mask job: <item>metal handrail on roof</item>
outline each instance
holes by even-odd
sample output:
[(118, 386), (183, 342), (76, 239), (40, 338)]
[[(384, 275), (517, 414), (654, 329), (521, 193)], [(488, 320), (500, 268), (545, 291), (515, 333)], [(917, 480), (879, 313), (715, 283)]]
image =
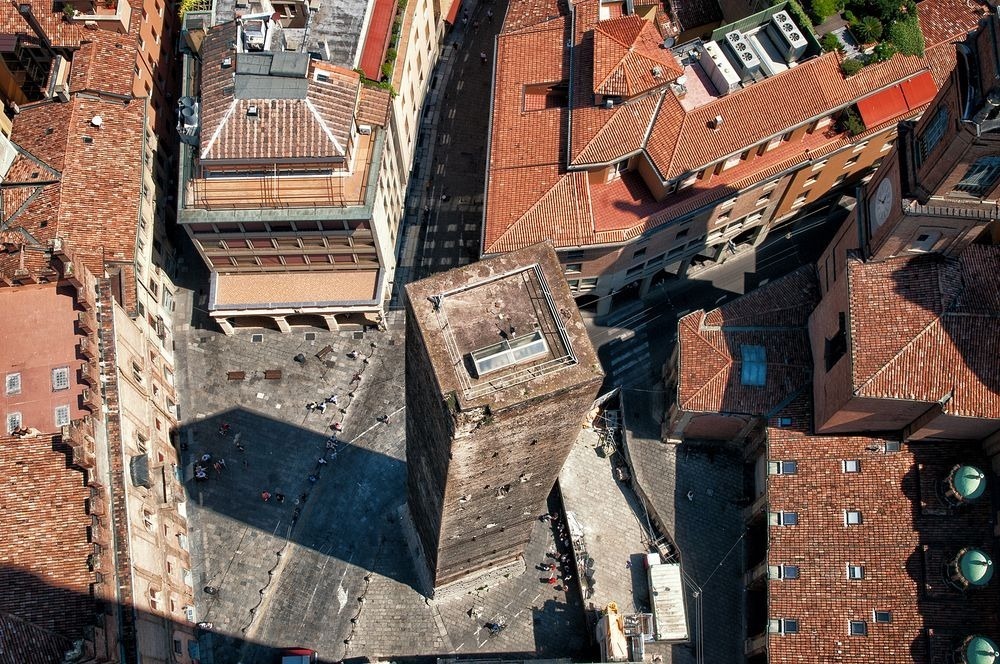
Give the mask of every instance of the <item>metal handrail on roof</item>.
[[(450, 356), (464, 396), (471, 399), (540, 377), (566, 366), (571, 366), (577, 363), (578, 359), (573, 350), (565, 328), (539, 265), (535, 264), (528, 267), (501, 274), (487, 280), (468, 284), (437, 295), (443, 300), (448, 297), (505, 278), (520, 274), (532, 291), (532, 300), (538, 298), (527, 275), (530, 271), (535, 275), (542, 299), (547, 307), (555, 328), (554, 332), (559, 338), (566, 352), (561, 356), (511, 372), (507, 372), (480, 384), (473, 384), (472, 378), (465, 369), (463, 357), (443, 309), (439, 304), (435, 311), (445, 344)], [(545, 335), (547, 330), (537, 329), (533, 334)]]

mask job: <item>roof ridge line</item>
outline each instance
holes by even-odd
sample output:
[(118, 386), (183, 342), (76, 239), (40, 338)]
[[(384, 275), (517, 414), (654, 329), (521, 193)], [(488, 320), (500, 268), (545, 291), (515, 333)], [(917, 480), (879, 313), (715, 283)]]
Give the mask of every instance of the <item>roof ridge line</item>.
[(324, 132), (337, 149), (342, 155), (346, 156), (346, 152), (322, 118), (318, 110), (312, 102), (307, 96), (304, 100), (307, 107), (313, 113), (314, 117)]
[[(695, 331), (695, 335), (702, 343), (710, 348), (723, 362), (723, 366), (709, 378), (703, 382), (702, 386), (692, 394), (689, 398), (684, 400), (683, 406), (679, 400), (677, 405), (683, 407), (687, 404), (693, 401), (703, 392), (707, 389), (709, 384), (716, 380), (722, 373), (729, 370), (733, 364), (733, 359), (722, 354), (718, 347), (699, 333), (702, 331), (702, 323), (707, 316), (708, 312), (702, 311), (701, 319)], [(679, 364), (682, 356), (678, 355)]]
[(239, 100), (234, 97), (229, 107), (213, 134), (205, 148), (201, 153), (202, 158), (208, 156), (214, 144), (220, 135), (224, 126), (225, 126), (233, 113)]

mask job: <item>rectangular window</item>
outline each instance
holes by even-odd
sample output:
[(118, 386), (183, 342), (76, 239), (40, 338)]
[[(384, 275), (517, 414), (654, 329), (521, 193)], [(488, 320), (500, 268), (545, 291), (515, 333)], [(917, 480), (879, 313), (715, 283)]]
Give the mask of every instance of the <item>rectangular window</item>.
[(869, 141), (866, 140), (858, 144), (853, 148), (853, 152), (857, 153), (862, 151), (868, 146), (869, 142)]
[(779, 634), (794, 634), (799, 632), (799, 624), (797, 619), (782, 618), (780, 619), (773, 619), (769, 621), (769, 632)]
[(861, 580), (865, 578), (864, 566), (858, 565), (850, 565), (850, 563), (847, 567), (847, 580)]
[(849, 159), (845, 162), (843, 167), (845, 168), (849, 168), (851, 167), (857, 163), (859, 159), (859, 157), (854, 157), (850, 159)]
[(6, 375), (5, 386), (5, 393), (8, 395), (15, 395), (21, 392), (21, 373), (10, 373)]
[(953, 190), (977, 197), (983, 197), (992, 189), (995, 182), (1000, 175), (1000, 157), (991, 156), (978, 158)]
[(892, 616), (891, 611), (883, 610), (875, 610), (873, 613), (873, 618), (875, 623), (884, 624), (888, 624), (892, 622)]
[(69, 389), (69, 371), (68, 367), (60, 367), (52, 370), (51, 375), (52, 391), (58, 391)]
[(741, 370), (741, 384), (751, 386), (764, 386), (766, 383), (766, 363), (765, 350), (764, 346), (748, 345), (745, 344), (740, 346), (741, 350), (742, 365)]
[(643, 272), (644, 268), (644, 264), (640, 264), (640, 265), (629, 268), (626, 272), (626, 277), (632, 277), (637, 275)]
[(844, 512), (844, 521), (845, 525), (859, 525), (863, 523), (862, 515), (860, 511), (852, 510), (848, 510)]
[(770, 199), (770, 195), (764, 195), (760, 197), (756, 201), (755, 205), (759, 206), (762, 205), (766, 204)]
[(769, 567), (769, 574), (771, 578), (782, 580), (791, 580), (799, 578), (799, 567), (796, 565), (779, 565)]
[(898, 453), (901, 448), (901, 443), (898, 441), (886, 441), (884, 450), (886, 454), (893, 453)]
[(842, 460), (842, 471), (845, 473), (860, 473), (860, 460)]
[(920, 233), (912, 243), (907, 247), (907, 251), (913, 253), (925, 253), (930, 252), (941, 237), (941, 232), (928, 232)]
[(813, 171), (817, 171), (821, 169), (827, 164), (828, 161), (829, 160), (825, 159), (820, 161), (813, 164), (812, 169)]
[(64, 426), (68, 426), (70, 422), (70, 409), (69, 405), (62, 405), (55, 408), (54, 417), (56, 427), (60, 428)]
[(646, 248), (642, 248), (633, 252), (632, 256), (632, 260), (634, 261), (645, 257), (647, 249)]
[(927, 157), (935, 148), (943, 136), (948, 124), (948, 107), (942, 104), (938, 108), (933, 118), (926, 126), (923, 132), (919, 138), (916, 153), (916, 159), (918, 168)]
[(805, 181), (804, 185), (806, 186), (810, 186), (814, 184), (818, 181), (818, 175), (813, 175)]
[(575, 250), (564, 253), (564, 257), (567, 262), (573, 262), (582, 261), (584, 257), (584, 251), (580, 250)]
[(769, 519), (770, 525), (783, 526), (793, 526), (798, 524), (798, 518), (796, 512), (787, 511), (769, 512)]
[(769, 461), (769, 474), (774, 475), (780, 475), (797, 474), (797, 462), (793, 460), (787, 460), (783, 461)]
[(867, 636), (867, 625), (865, 621), (851, 620), (853, 621), (849, 621), (849, 635), (854, 636)]
[(572, 263), (566, 265), (564, 269), (565, 273), (577, 273), (581, 272), (582, 268), (582, 263)]
[(12, 412), (7, 414), (6, 422), (7, 428), (7, 433), (9, 434), (21, 428), (22, 420), (22, 416), (20, 412)]

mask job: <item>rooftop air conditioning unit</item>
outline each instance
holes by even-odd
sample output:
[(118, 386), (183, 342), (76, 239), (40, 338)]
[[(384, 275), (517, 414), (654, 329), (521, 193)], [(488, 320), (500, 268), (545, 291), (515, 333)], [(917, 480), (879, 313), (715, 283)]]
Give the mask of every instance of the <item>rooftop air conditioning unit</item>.
[(365, 124), (358, 124), (358, 133), (362, 135), (371, 135), (373, 130), (371, 125)]
[(725, 35), (725, 44), (729, 51), (736, 68), (740, 75), (743, 82), (752, 81), (761, 69), (761, 61), (744, 35), (738, 31), (731, 31)]
[(773, 15), (767, 31), (775, 45), (788, 62), (797, 61), (806, 51), (808, 44), (799, 28), (794, 22), (788, 13), (783, 10)]

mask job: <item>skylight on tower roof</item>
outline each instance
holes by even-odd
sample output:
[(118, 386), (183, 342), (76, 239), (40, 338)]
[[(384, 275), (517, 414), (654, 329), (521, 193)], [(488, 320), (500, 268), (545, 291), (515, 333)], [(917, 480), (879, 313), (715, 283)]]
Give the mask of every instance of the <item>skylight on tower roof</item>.
[(470, 354), (479, 377), (522, 362), (528, 361), (547, 354), (549, 350), (545, 339), (540, 330), (535, 330), (527, 336), (504, 339), (500, 342), (475, 351)]
[(741, 375), (741, 384), (749, 386), (764, 386), (766, 383), (766, 352), (764, 346), (748, 345), (740, 345), (742, 362)]

